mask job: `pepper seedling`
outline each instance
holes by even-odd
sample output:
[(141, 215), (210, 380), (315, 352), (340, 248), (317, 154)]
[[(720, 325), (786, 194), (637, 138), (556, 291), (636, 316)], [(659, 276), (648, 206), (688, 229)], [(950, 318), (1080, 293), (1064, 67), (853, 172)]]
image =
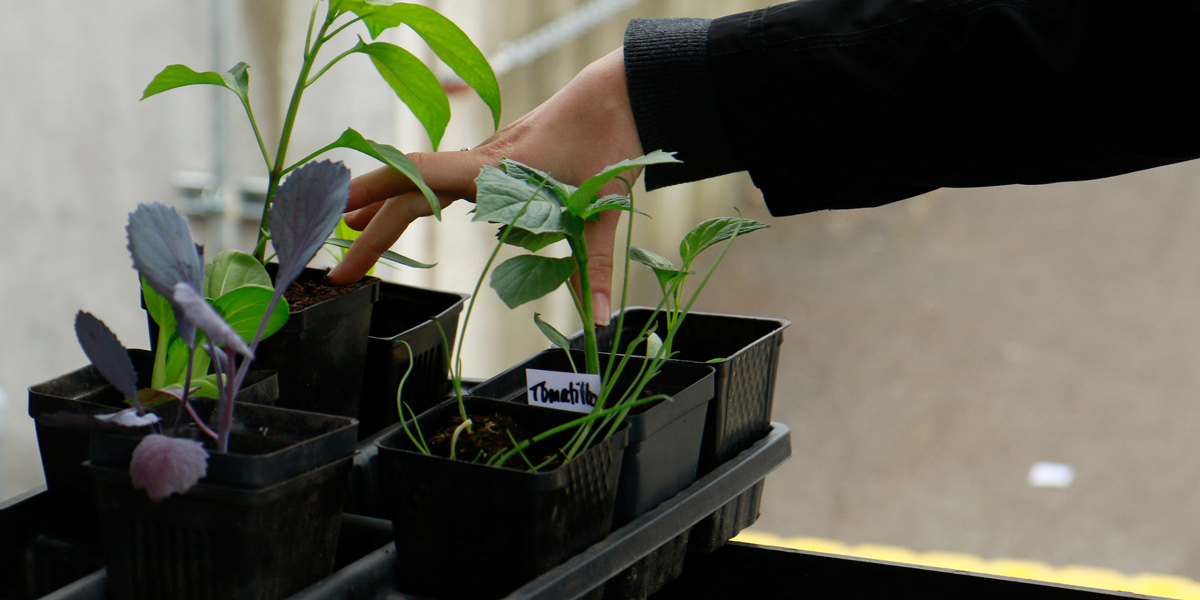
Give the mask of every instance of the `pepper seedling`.
[[(233, 91), (243, 106), (268, 172), (268, 186), (253, 256), (261, 263), (267, 262), (266, 244), (274, 239), (270, 211), (277, 199), (280, 181), (292, 170), (337, 147), (359, 151), (402, 173), (416, 184), (440, 219), (440, 205), (433, 191), (425, 184), (414, 164), (397, 148), (368, 139), (349, 127), (334, 141), (297, 162), (289, 165), (287, 156), (303, 93), (341, 60), (352, 55), (366, 55), (398, 99), (410, 108), (425, 130), (436, 151), (450, 118), (450, 102), (439, 80), (421, 60), (402, 47), (378, 40), (383, 33), (404, 24), (417, 33), (441, 60), (478, 94), (491, 111), (495, 127), (499, 126), (501, 105), (498, 82), (487, 60), (464, 32), (437, 11), (422, 5), (383, 0), (313, 0), (300, 68), (287, 107), (274, 157), (263, 138), (251, 104), (248, 64), (240, 62), (226, 72), (198, 72), (180, 63), (166, 67), (145, 88), (142, 99), (186, 85), (213, 85)], [(327, 44), (357, 23), (365, 24), (370, 43), (359, 36), (357, 42), (318, 68), (317, 58)], [(390, 252), (387, 258), (416, 268), (425, 265)], [(339, 239), (330, 243), (345, 247), (350, 242)]]

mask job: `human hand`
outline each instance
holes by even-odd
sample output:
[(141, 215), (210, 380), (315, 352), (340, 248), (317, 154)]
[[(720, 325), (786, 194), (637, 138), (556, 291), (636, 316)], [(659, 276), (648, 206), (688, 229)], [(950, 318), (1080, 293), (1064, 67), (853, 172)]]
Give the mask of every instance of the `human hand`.
[[(544, 103), (471, 150), (408, 154), (428, 186), (435, 192), (443, 207), (460, 198), (473, 198), (476, 192), (474, 180), (484, 165), (498, 165), (502, 158), (509, 158), (537, 168), (566, 183), (578, 185), (607, 166), (643, 154), (630, 106), (625, 80), (623, 50), (618, 49), (583, 69), (569, 84)], [(389, 167), (384, 167), (352, 179), (346, 217), (347, 224), (363, 233), (329, 274), (331, 281), (344, 285), (361, 278), (417, 218), (433, 214), (427, 200), (406, 177)], [(604, 211), (596, 222), (588, 222), (585, 232), (589, 253), (589, 269), (597, 324), (606, 324), (611, 312), (613, 254), (619, 211)], [(625, 193), (623, 182), (611, 181), (600, 193)], [(640, 175), (640, 169), (625, 173), (631, 183)]]

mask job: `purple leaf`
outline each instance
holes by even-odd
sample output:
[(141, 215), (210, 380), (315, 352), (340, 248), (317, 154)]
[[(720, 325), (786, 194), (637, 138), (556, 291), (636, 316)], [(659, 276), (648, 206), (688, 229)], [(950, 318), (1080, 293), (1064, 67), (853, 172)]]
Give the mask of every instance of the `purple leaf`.
[(200, 442), (156, 434), (145, 436), (134, 450), (130, 467), (132, 482), (135, 489), (145, 489), (152, 501), (158, 502), (172, 494), (186, 492), (206, 474), (208, 453)]
[(196, 289), (186, 282), (180, 282), (175, 285), (172, 296), (173, 305), (178, 306), (185, 320), (204, 332), (212, 342), (218, 346), (232, 350), (248, 358), (253, 358), (253, 354), (238, 332), (232, 328)]
[(80, 310), (75, 318), (75, 327), (77, 338), (87, 357), (100, 373), (122, 394), (133, 401), (136, 407), (137, 374), (126, 349), (111, 330), (100, 320), (91, 314)]
[(340, 162), (322, 161), (308, 163), (294, 170), (279, 188), (269, 213), (271, 237), (280, 265), (276, 280), (276, 290), (284, 290), (295, 280), (333, 231), (345, 209), (348, 200), (350, 171)]
[[(131, 254), (135, 268), (153, 290), (165, 298), (171, 298), (175, 285), (180, 282), (186, 282), (198, 290), (202, 286), (203, 264), (199, 247), (192, 240), (186, 218), (173, 208), (157, 203), (139, 205), (130, 215), (127, 227), (128, 248)], [(194, 328), (182, 323), (177, 331), (190, 347), (194, 344)], [(178, 308), (173, 305), (178, 320)]]
[(187, 282), (198, 288), (202, 285), (203, 269), (197, 248), (192, 240), (186, 218), (173, 208), (157, 203), (139, 205), (130, 215), (127, 227), (128, 248), (131, 254), (135, 268), (160, 295), (169, 298), (176, 284), (180, 282)]

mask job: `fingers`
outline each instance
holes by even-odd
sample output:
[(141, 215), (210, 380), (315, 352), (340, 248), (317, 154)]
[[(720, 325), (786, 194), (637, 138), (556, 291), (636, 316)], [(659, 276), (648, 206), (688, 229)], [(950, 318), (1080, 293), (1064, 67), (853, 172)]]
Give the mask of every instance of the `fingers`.
[[(349, 227), (364, 232), (350, 247), (340, 262), (329, 272), (329, 277), (335, 284), (347, 284), (359, 280), (399, 238), (411, 223), (419, 217), (432, 215), (432, 210), (427, 200), (416, 185), (404, 174), (387, 165), (354, 178), (351, 182), (345, 218)], [(475, 193), (474, 179), (479, 171), (481, 162), (490, 158), (479, 149), (457, 152), (429, 153), (414, 153), (407, 155), (421, 173), (423, 181), (433, 190), (443, 208), (459, 198), (473, 198)]]
[(361, 231), (366, 228), (374, 217), (384, 206), (384, 202), (377, 202), (364, 207), (344, 214), (343, 216), (348, 226), (357, 231)]
[(610, 210), (600, 214), (598, 220), (586, 224), (584, 234), (588, 249), (588, 271), (592, 290), (593, 318), (596, 326), (604, 326), (609, 324), (612, 308), (612, 288), (613, 260), (616, 232), (620, 217), (620, 211)]
[[(477, 149), (459, 152), (413, 153), (407, 155), (417, 168), (424, 182), (438, 195), (452, 195), (458, 198), (473, 198), (475, 193), (474, 179), (478, 175), (482, 161), (487, 160), (482, 151)], [(418, 187), (404, 174), (388, 166), (384, 166), (352, 179), (350, 186), (350, 195), (346, 211), (351, 212), (401, 195), (420, 191)]]
[[(382, 254), (390, 249), (411, 223), (423, 216), (432, 215), (432, 210), (424, 196), (419, 193), (408, 193), (361, 210), (374, 212), (359, 238), (355, 240), (342, 259), (327, 275), (334, 284), (345, 285), (358, 280), (372, 268)], [(452, 197), (439, 197), (443, 208), (453, 202)]]

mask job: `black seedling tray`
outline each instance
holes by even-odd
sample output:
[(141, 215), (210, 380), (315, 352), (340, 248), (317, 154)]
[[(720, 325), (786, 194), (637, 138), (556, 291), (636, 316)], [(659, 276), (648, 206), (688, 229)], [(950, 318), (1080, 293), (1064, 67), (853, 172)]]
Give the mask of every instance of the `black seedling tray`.
[[(337, 554), (335, 561), (335, 570), (340, 570), (349, 565), (353, 564), (364, 556), (386, 544), (390, 544), (392, 537), (391, 521), (352, 515), (342, 515)], [(84, 576), (50, 594), (40, 598), (40, 600), (106, 600), (110, 597), (106, 593), (107, 574), (105, 569), (100, 569)], [(23, 504), (43, 503), (44, 499), (23, 497)], [(0, 505), (0, 514), (9, 505)], [(6, 595), (1, 600), (11, 600)]]
[[(578, 555), (514, 591), (507, 598), (511, 600), (568, 600), (584, 596), (640, 559), (669, 543), (724, 504), (761, 480), (790, 456), (790, 430), (783, 424), (773, 423), (770, 433), (750, 448), (711, 472), (679, 494), (636, 519)], [(294, 600), (377, 599), (396, 599), (417, 598), (397, 592), (392, 576), (396, 548), (390, 543), (293, 597)]]

